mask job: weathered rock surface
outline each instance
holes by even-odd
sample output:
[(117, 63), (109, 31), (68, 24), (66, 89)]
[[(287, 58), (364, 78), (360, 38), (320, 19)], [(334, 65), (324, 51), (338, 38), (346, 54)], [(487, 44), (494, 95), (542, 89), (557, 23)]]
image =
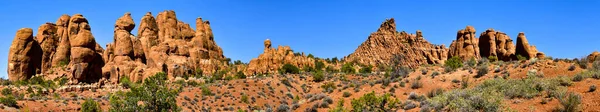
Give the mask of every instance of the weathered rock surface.
[(41, 62), (41, 72), (44, 73), (48, 72), (52, 67), (52, 60), (58, 46), (57, 46), (59, 41), (59, 37), (57, 34), (57, 29), (55, 24), (51, 23), (45, 23), (47, 24), (42, 24), (38, 29), (38, 30), (36, 38), (37, 41), (40, 45), (42, 51)]
[(536, 47), (529, 44), (527, 39), (526, 38), (525, 34), (522, 32), (521, 31), (518, 35), (517, 39), (516, 48), (516, 54), (528, 58), (526, 59), (536, 58), (538, 55), (543, 55), (543, 53), (539, 54)]
[(504, 33), (502, 32), (496, 31), (493, 29), (489, 29), (484, 32), (482, 32), (479, 38), (479, 42), (480, 56), (483, 58), (487, 58), (491, 56), (495, 56), (499, 59), (497, 60), (509, 61), (515, 59), (515, 46), (512, 39)]
[(475, 31), (474, 27), (470, 26), (465, 27), (467, 28), (458, 31), (457, 34), (456, 40), (453, 40), (453, 41), (450, 46), (449, 51), (448, 57), (452, 57), (457, 56), (463, 60), (467, 60), (473, 58), (477, 59), (481, 58), (480, 53), (479, 44), (478, 46), (479, 41), (475, 36), (476, 31)]
[(314, 59), (306, 56), (302, 53), (301, 55), (295, 55), (292, 49), (288, 46), (278, 46), (278, 48), (271, 48), (271, 42), (268, 38), (264, 43), (265, 48), (263, 53), (256, 58), (252, 59), (249, 63), (247, 70), (246, 68), (245, 74), (270, 74), (277, 73), (278, 69), (279, 69), (285, 64), (290, 64), (302, 68), (306, 66), (314, 67)]
[(70, 17), (69, 15), (63, 15), (56, 21), (57, 30), (56, 34), (59, 38), (59, 42), (56, 49), (56, 52), (52, 58), (52, 67), (57, 67), (66, 65), (69, 63), (70, 53), (71, 46), (70, 46), (68, 29)]
[(40, 47), (38, 43), (34, 39), (33, 34), (33, 30), (30, 28), (22, 28), (17, 31), (15, 38), (12, 43), (9, 50), (8, 63), (8, 68), (7, 70), (8, 74), (8, 78), (12, 81), (28, 79), (37, 73), (40, 68), (42, 52)]
[(69, 21), (68, 30), (69, 34), (68, 36), (70, 43), (71, 48), (70, 67), (72, 71), (72, 78), (78, 81), (89, 82), (98, 81), (101, 77), (101, 67), (104, 66), (100, 53), (96, 52), (96, 48), (97, 44), (91, 32), (91, 29), (86, 18), (85, 18), (80, 14), (74, 14)]
[(402, 55), (401, 64), (411, 67), (415, 67), (424, 64), (442, 64), (447, 59), (448, 49), (443, 46), (445, 45), (435, 45), (428, 42), (424, 39), (421, 31), (417, 31), (416, 34), (409, 34), (405, 32), (397, 32), (395, 22), (393, 18), (391, 18), (382, 23), (378, 30), (370, 35), (367, 40), (360, 45), (354, 52), (346, 57), (346, 61), (354, 61), (361, 64), (377, 66), (382, 65), (389, 65), (395, 55)]

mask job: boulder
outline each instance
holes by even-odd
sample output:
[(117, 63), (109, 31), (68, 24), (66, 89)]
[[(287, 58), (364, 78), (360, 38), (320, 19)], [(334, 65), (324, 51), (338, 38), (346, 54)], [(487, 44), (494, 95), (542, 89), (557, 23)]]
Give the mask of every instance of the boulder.
[(33, 34), (33, 30), (30, 28), (22, 28), (17, 31), (14, 39), (9, 49), (8, 63), (8, 67), (7, 71), (8, 73), (8, 77), (11, 81), (24, 80), (28, 79), (36, 74), (40, 70), (42, 51), (38, 43), (34, 39)]
[(591, 63), (595, 61), (596, 61), (600, 60), (600, 52), (596, 51), (593, 52), (587, 56), (588, 61)]
[(70, 42), (71, 50), (70, 62), (69, 64), (72, 71), (71, 74), (72, 78), (80, 82), (93, 82), (98, 81), (101, 76), (101, 71), (98, 71), (98, 68), (93, 67), (104, 66), (103, 61), (96, 61), (98, 60), (102, 60), (102, 57), (96, 52), (96, 48), (97, 44), (91, 32), (91, 29), (86, 18), (85, 18), (80, 14), (74, 14), (69, 21), (69, 28), (68, 26), (69, 33), (68, 37)]

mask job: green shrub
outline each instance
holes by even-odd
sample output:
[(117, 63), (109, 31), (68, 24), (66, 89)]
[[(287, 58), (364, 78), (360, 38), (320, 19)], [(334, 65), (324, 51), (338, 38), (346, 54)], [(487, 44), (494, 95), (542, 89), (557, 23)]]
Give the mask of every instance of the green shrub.
[(246, 79), (246, 75), (241, 71), (238, 71), (235, 77), (239, 79)]
[(352, 94), (351, 93), (346, 91), (347, 92), (343, 92), (343, 97), (350, 97)]
[(315, 66), (315, 69), (318, 71), (324, 70), (322, 69), (325, 68), (325, 64), (319, 60), (315, 60), (314, 62)]
[(521, 55), (518, 55), (516, 56), (519, 61), (527, 60), (527, 58)]
[(376, 96), (374, 92), (372, 92), (365, 94), (357, 99), (352, 99), (351, 102), (352, 108), (354, 112), (367, 111), (371, 112), (386, 111), (390, 111), (393, 109), (398, 109), (398, 104), (402, 103), (398, 100), (399, 99), (394, 98), (389, 94), (385, 94), (380, 96)]
[(579, 67), (583, 69), (587, 69), (588, 67), (588, 59), (585, 57), (582, 58), (578, 60), (575, 60), (575, 62), (578, 66), (579, 64)]
[(314, 58), (314, 54), (313, 56), (310, 52), (307, 56), (309, 58)]
[(393, 79), (400, 78), (404, 78), (408, 77), (409, 73), (413, 71), (409, 68), (404, 66), (397, 66), (392, 69), (392, 73), (390, 74), (390, 78)]
[(303, 71), (306, 72), (312, 72), (316, 70), (314, 68), (307, 65), (303, 67)]
[(451, 58), (447, 60), (446, 59), (444, 66), (450, 70), (448, 71), (454, 71), (459, 68), (463, 66), (462, 64), (462, 60), (457, 56), (455, 56)]
[(285, 64), (281, 67), (280, 72), (284, 74), (290, 73), (291, 74), (296, 74), (300, 73), (300, 69), (297, 67), (293, 65), (289, 64)]
[(90, 99), (85, 100), (85, 102), (81, 104), (81, 111), (84, 112), (102, 112), (102, 111), (99, 104), (97, 103), (99, 102), (97, 102), (90, 98)]
[(16, 101), (14, 97), (12, 96), (6, 96), (4, 97), (0, 97), (0, 103), (6, 106), (18, 108), (18, 106)]
[(203, 75), (203, 70), (201, 68), (197, 68), (195, 71), (195, 77), (198, 78), (202, 77)]
[(478, 78), (479, 78), (487, 74), (489, 69), (488, 70), (488, 66), (487, 65), (483, 65), (477, 68), (477, 74), (473, 77)]
[[(159, 72), (153, 76), (146, 78), (141, 86), (135, 86), (131, 87), (130, 91), (112, 96), (111, 100), (111, 108), (109, 111), (113, 112), (124, 111), (128, 112), (131, 111), (179, 111), (180, 109), (176, 103), (176, 98), (182, 88), (180, 87), (178, 88), (170, 86), (166, 84), (167, 76), (164, 72)], [(142, 105), (138, 105), (138, 102), (142, 102)]]
[(373, 72), (372, 71), (373, 66), (369, 66), (371, 65), (363, 67), (359, 70), (359, 72), (364, 74), (369, 73)]
[(241, 97), (241, 101), (244, 103), (249, 104), (250, 103), (248, 97), (248, 95), (247, 94), (243, 94)]
[(490, 62), (494, 62), (498, 61), (498, 57), (494, 56), (489, 56), (488, 59)]
[(341, 69), (342, 72), (344, 73), (351, 74), (355, 73), (355, 69), (353, 67), (352, 63), (347, 63), (343, 64), (343, 65)]
[(496, 112), (501, 111), (503, 107), (502, 102), (503, 97), (496, 93), (489, 91), (479, 91), (474, 89), (472, 90), (456, 89), (458, 90), (453, 90), (436, 96), (425, 101), (421, 105), (421, 111), (471, 111), (476, 110), (488, 112)]
[(581, 74), (576, 74), (572, 79), (572, 81), (577, 82), (581, 81), (586, 78)]
[(588, 92), (594, 92), (596, 90), (596, 86), (595, 85), (591, 85), (589, 88)]
[(477, 63), (477, 61), (474, 57), (470, 59), (466, 62), (467, 66), (471, 67), (475, 67)]
[(558, 111), (563, 112), (578, 112), (579, 110), (579, 106), (581, 103), (581, 96), (577, 94), (570, 92), (569, 93), (560, 95), (558, 99), (562, 107), (562, 108), (557, 109)]
[(122, 86), (125, 88), (130, 88), (135, 85), (133, 82), (131, 82), (129, 78), (125, 76), (126, 77), (122, 77), (120, 80), (121, 87)]
[(420, 81), (416, 80), (414, 81), (412, 81), (411, 84), (411, 88), (414, 89), (418, 89), (422, 87), (423, 85)]
[(201, 87), (202, 95), (210, 96), (214, 95), (210, 89), (206, 86), (202, 86), (204, 87)]
[(437, 89), (434, 89), (430, 91), (427, 93), (427, 97), (432, 98), (438, 95), (443, 94), (444, 90), (440, 88), (435, 88)]
[(12, 94), (13, 90), (11, 88), (7, 87), (6, 86), (3, 90), (2, 88), (1, 94), (4, 96), (8, 96)]
[(333, 82), (329, 82), (327, 83), (323, 83), (325, 84), (321, 85), (321, 88), (325, 90), (331, 89), (333, 89), (331, 90), (336, 89), (336, 87), (334, 83)]
[(321, 71), (317, 71), (313, 73), (313, 81), (318, 82), (324, 81), (324, 79), (325, 77), (323, 72)]

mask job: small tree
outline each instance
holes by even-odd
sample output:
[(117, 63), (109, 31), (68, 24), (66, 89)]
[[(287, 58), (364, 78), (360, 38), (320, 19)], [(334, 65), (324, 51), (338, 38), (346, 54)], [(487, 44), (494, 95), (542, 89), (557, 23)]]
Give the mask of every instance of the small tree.
[(355, 73), (355, 69), (353, 68), (352, 63), (346, 63), (342, 66), (341, 70), (342, 72), (350, 74)]
[(324, 81), (324, 77), (325, 79), (323, 72), (321, 71), (317, 71), (313, 73), (313, 77), (315, 82), (319, 82)]
[(359, 70), (360, 72), (361, 73), (371, 73), (372, 71), (372, 66), (370, 65), (368, 66), (363, 67)]
[(281, 67), (280, 72), (286, 74), (284, 73), (298, 74), (300, 72), (299, 68), (293, 65), (289, 64), (285, 64)]
[[(130, 91), (123, 94), (118, 94), (114, 96), (111, 96), (111, 112), (125, 111), (129, 112), (130, 111), (179, 111), (180, 109), (176, 103), (176, 98), (178, 95), (181, 88), (176, 89), (166, 84), (167, 77), (164, 72), (159, 72), (153, 76), (149, 77), (144, 80), (143, 85), (131, 87)], [(141, 101), (142, 105), (137, 104)]]
[(446, 67), (450, 69), (450, 71), (454, 71), (459, 68), (463, 66), (462, 62), (460, 58), (456, 56), (453, 57), (445, 61), (445, 65), (444, 63), (445, 67)]
[(325, 66), (326, 65), (322, 62), (318, 60), (316, 60), (314, 61), (315, 67), (314, 68), (318, 71), (323, 70), (323, 69)]

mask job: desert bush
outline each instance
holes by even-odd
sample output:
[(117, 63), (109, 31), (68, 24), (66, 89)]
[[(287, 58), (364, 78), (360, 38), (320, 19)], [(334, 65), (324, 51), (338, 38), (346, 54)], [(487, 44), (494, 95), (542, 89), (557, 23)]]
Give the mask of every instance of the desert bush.
[(6, 88), (2, 89), (1, 94), (4, 96), (8, 96), (12, 94), (13, 92), (13, 90), (9, 87), (4, 87)]
[(370, 66), (365, 66), (360, 69), (359, 72), (365, 74), (373, 72), (372, 71), (373, 66), (369, 65)]
[(489, 56), (488, 59), (490, 62), (494, 62), (498, 61), (498, 57), (494, 56)]
[(18, 106), (16, 100), (13, 96), (7, 96), (3, 97), (0, 97), (0, 103), (6, 106), (18, 108)]
[(427, 93), (427, 97), (432, 98), (438, 95), (443, 94), (444, 90), (440, 88), (437, 88), (432, 90), (428, 92)]
[(468, 88), (469, 84), (469, 77), (463, 77), (462, 81), (460, 81), (461, 85), (461, 88), (466, 89), (464, 88)]
[(312, 66), (305, 65), (302, 70), (304, 72), (312, 72), (316, 71), (315, 68), (311, 67)]
[(349, 92), (343, 92), (343, 97), (350, 97), (352, 94)]
[(323, 72), (321, 71), (316, 71), (314, 72), (313, 73), (313, 81), (317, 82), (321, 82), (324, 81), (325, 77)]
[(477, 69), (477, 74), (473, 77), (478, 78), (479, 78), (487, 74), (489, 69), (488, 70), (488, 66), (486, 65), (481, 65), (483, 66), (479, 66)]
[(445, 61), (444, 68), (445, 66), (446, 71), (450, 72), (454, 71), (459, 68), (463, 66), (462, 63), (461, 59), (459, 57), (455, 56)]
[[(144, 79), (143, 85), (131, 87), (130, 91), (123, 94), (119, 94), (112, 96), (111, 107), (111, 111), (176, 111), (180, 110), (176, 103), (176, 98), (178, 95), (181, 88), (176, 88), (166, 85), (167, 76), (164, 72), (160, 72), (152, 76)], [(144, 105), (137, 105), (141, 101)]]
[(588, 90), (588, 92), (594, 92), (596, 90), (596, 86), (595, 85), (591, 85)]
[(577, 82), (584, 80), (586, 78), (581, 74), (576, 74), (572, 79), (572, 81)]
[(570, 93), (560, 95), (558, 99), (560, 103), (562, 108), (555, 109), (561, 112), (578, 112), (579, 110), (579, 106), (581, 103), (581, 96), (575, 93), (569, 92)]
[(281, 104), (277, 107), (276, 112), (286, 112), (290, 111), (290, 107), (286, 104)]
[(442, 111), (442, 109), (449, 109), (445, 111), (470, 111), (475, 110), (495, 112), (502, 110), (502, 101), (503, 97), (500, 95), (490, 91), (481, 91), (474, 89), (467, 90), (461, 89), (456, 90), (450, 91), (434, 97), (427, 100), (422, 103), (422, 107), (427, 107), (426, 109), (437, 111)]
[(298, 74), (300, 71), (301, 70), (297, 67), (293, 65), (289, 64), (285, 64), (281, 67), (280, 72), (283, 74), (288, 74), (286, 73), (294, 74)]
[(248, 96), (247, 94), (243, 94), (240, 99), (242, 102), (248, 104), (249, 103)]
[(569, 71), (572, 71), (576, 69), (576, 66), (574, 65), (570, 65), (568, 68)]
[(440, 73), (436, 71), (432, 73), (431, 76), (433, 78), (434, 78), (440, 74)]
[(577, 60), (575, 60), (575, 62), (580, 68), (587, 69), (588, 67), (588, 59), (585, 57), (583, 57)]
[(333, 92), (329, 90), (333, 90), (337, 88), (336, 87), (334, 83), (333, 82), (329, 82), (327, 83), (323, 83), (325, 84), (321, 85), (321, 88), (325, 90), (323, 91), (331, 92)]
[(84, 112), (102, 112), (101, 108), (100, 107), (99, 103), (90, 98), (90, 99), (85, 100), (85, 102), (81, 104), (81, 111)]
[(322, 69), (325, 68), (325, 64), (319, 60), (315, 60), (314, 62), (315, 66), (314, 68), (318, 71), (324, 70)]
[(368, 111), (372, 112), (377, 111), (389, 111), (398, 107), (394, 106), (400, 103), (399, 99), (394, 98), (389, 94), (385, 94), (380, 96), (376, 96), (374, 92), (370, 93), (364, 94), (364, 95), (357, 99), (352, 99), (351, 102), (352, 107), (353, 111), (357, 112), (360, 111)]
[(341, 69), (342, 72), (345, 73), (350, 74), (355, 73), (355, 69), (353, 67), (352, 63), (347, 63), (343, 64), (343, 65)]
[(238, 71), (235, 76), (235, 78), (240, 79), (246, 79), (247, 76), (241, 71)]
[(330, 112), (349, 112), (349, 110), (345, 109), (344, 106), (344, 102), (345, 102), (343, 98), (340, 98), (338, 101), (337, 105), (336, 106), (336, 107), (331, 110), (327, 111)]
[(282, 78), (280, 79), (281, 83), (282, 83), (288, 87), (293, 87), (291, 84), (291, 83), (288, 78)]
[(392, 73), (390, 75), (390, 79), (403, 78), (409, 77), (408, 76), (411, 71), (410, 68), (403, 66), (397, 66), (392, 69)]
[(470, 67), (475, 67), (477, 65), (477, 61), (474, 57), (470, 59), (466, 62), (466, 65)]
[(516, 56), (519, 61), (527, 60), (527, 58), (521, 55), (518, 55)]
[(417, 107), (417, 105), (411, 101), (406, 101), (406, 103), (405, 103), (403, 108), (404, 110), (408, 110), (413, 109)]
[(418, 89), (422, 87), (423, 85), (420, 81), (416, 80), (414, 81), (412, 81), (411, 84), (411, 88), (414, 89)]
[(421, 71), (422, 75), (426, 75), (428, 72), (428, 70), (426, 69), (421, 69)]

